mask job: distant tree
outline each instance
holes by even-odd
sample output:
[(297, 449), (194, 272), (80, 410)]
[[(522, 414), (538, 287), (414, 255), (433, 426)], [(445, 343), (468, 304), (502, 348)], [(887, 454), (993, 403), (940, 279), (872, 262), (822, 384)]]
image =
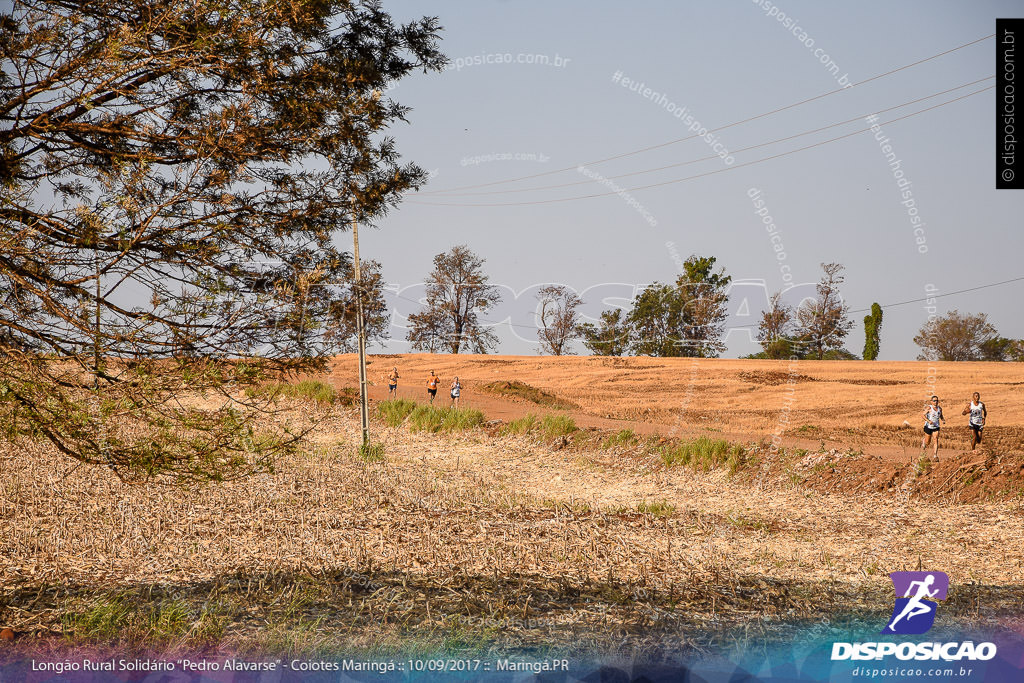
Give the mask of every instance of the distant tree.
[(777, 292), (769, 299), (769, 309), (762, 312), (762, 318), (759, 324), (757, 339), (762, 347), (762, 353), (753, 355), (758, 357), (775, 359), (792, 357), (796, 348), (792, 335), (794, 313), (792, 308), (781, 299), (781, 292)]
[(997, 338), (997, 330), (988, 322), (986, 314), (961, 314), (955, 309), (943, 316), (932, 318), (921, 327), (913, 341), (923, 349), (918, 360), (959, 361), (969, 361), (982, 359), (984, 348), (993, 349), (993, 340)]
[(407, 337), (415, 350), (432, 350), (432, 344), (425, 340), (438, 340), (454, 354), (468, 349), (475, 353), (486, 353), (497, 346), (498, 340), (495, 334), (480, 322), (478, 314), (486, 311), (501, 301), (499, 290), (489, 283), (489, 278), (483, 271), (484, 259), (475, 254), (465, 245), (459, 245), (434, 257), (434, 269), (426, 283), (426, 311), (408, 316), (410, 328)]
[(684, 354), (700, 357), (717, 357), (726, 347), (723, 341), (727, 311), (728, 297), (727, 292), (732, 277), (725, 275), (724, 268), (714, 272), (716, 257), (700, 257), (693, 255), (684, 262), (684, 272), (675, 285), (683, 291), (685, 303), (686, 337), (690, 353)]
[(863, 356), (863, 360), (876, 360), (880, 350), (880, 332), (883, 314), (881, 306), (877, 303), (873, 303), (871, 307), (871, 313), (864, 317), (865, 341)]
[(816, 287), (818, 297), (806, 300), (797, 310), (797, 334), (808, 343), (810, 352), (818, 359), (823, 359), (827, 350), (841, 348), (843, 341), (854, 323), (848, 320), (849, 307), (843, 303), (839, 290), (844, 278), (841, 274), (844, 267), (837, 263), (821, 263), (824, 275)]
[(621, 356), (627, 352), (629, 341), (629, 332), (622, 309), (611, 309), (601, 313), (598, 325), (587, 323), (579, 324), (578, 330), (585, 347), (595, 355), (604, 356)]
[(1024, 340), (1012, 339), (998, 336), (984, 342), (979, 345), (980, 355), (980, 360), (989, 361), (1007, 361), (1020, 362), (1024, 361)]
[(997, 336), (982, 342), (979, 346), (979, 360), (986, 361), (1007, 361), (1015, 344), (1015, 340), (999, 336)]
[(630, 341), (629, 350), (634, 354), (667, 357), (680, 356), (684, 355), (683, 344), (686, 333), (684, 322), (684, 302), (677, 289), (669, 285), (656, 282), (648, 286), (635, 297), (630, 311), (627, 316), (628, 333)]
[(823, 355), (823, 360), (858, 360), (861, 358), (852, 352), (844, 348), (840, 348), (836, 349), (828, 349)]
[(637, 295), (627, 319), (630, 337), (630, 349), (634, 354), (668, 357), (716, 357), (723, 349), (724, 323), (727, 317), (727, 290), (732, 278), (724, 274), (724, 270), (714, 271), (715, 257), (690, 256), (684, 264), (684, 272), (676, 281), (675, 286), (654, 282)]
[(435, 353), (447, 348), (450, 341), (450, 322), (447, 315), (439, 310), (428, 309), (420, 313), (412, 314), (407, 318), (410, 325), (407, 335), (407, 339), (410, 343), (412, 349)]
[(542, 353), (549, 353), (556, 356), (566, 354), (569, 342), (578, 335), (578, 307), (584, 302), (577, 294), (567, 287), (560, 285), (548, 285), (539, 290), (537, 296), (539, 303), (538, 317), (540, 322), (538, 333)]
[[(356, 321), (357, 301), (352, 258), (346, 258), (341, 274), (341, 282), (334, 285), (324, 322), (317, 321), (313, 324), (324, 324), (326, 339), (336, 353), (348, 353), (357, 350), (357, 326)], [(391, 317), (384, 295), (384, 282), (379, 261), (361, 261), (362, 303), (366, 337), (368, 341), (385, 342), (389, 337)]]

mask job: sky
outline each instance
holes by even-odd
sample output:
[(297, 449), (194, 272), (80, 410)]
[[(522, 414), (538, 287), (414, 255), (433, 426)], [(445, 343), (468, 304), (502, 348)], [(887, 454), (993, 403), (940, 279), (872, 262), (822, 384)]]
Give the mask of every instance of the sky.
[(418, 310), (434, 255), (463, 243), (486, 260), (485, 269), (505, 301), (483, 315), (501, 339), (498, 353), (537, 354), (535, 293), (545, 283), (565, 284), (581, 294), (588, 320), (615, 306), (627, 306), (634, 294), (652, 281), (673, 282), (685, 257), (711, 255), (732, 279), (725, 358), (759, 351), (752, 335), (770, 294), (783, 289), (791, 303), (812, 294), (824, 261), (845, 265), (842, 293), (855, 324), (844, 345), (859, 355), (863, 347), (863, 311), (877, 301), (884, 309), (880, 360), (914, 359), (920, 351), (912, 338), (929, 316), (953, 310), (986, 314), (1002, 336), (1024, 339), (1024, 280), (922, 302), (893, 304), (1024, 277), (1024, 191), (995, 189), (995, 38), (926, 59), (995, 33), (995, 18), (1024, 15), (1024, 2), (881, 2), (835, 3), (753, 0), (642, 3), (505, 1), (435, 2), (386, 0), (385, 7), (399, 22), (434, 14), (443, 26), (441, 48), (452, 62), (443, 73), (413, 74), (387, 91), (386, 96), (412, 108), (407, 121), (389, 130), (404, 158), (431, 172), (429, 183), (360, 235), (361, 257), (381, 262), (394, 315), (389, 352), (406, 352), (405, 316)]

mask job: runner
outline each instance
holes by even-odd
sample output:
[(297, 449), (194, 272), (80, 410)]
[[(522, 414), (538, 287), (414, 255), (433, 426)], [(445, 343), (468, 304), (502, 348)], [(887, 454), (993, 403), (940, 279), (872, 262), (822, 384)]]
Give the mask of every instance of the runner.
[(939, 441), (940, 421), (945, 422), (941, 407), (939, 405), (939, 398), (933, 395), (931, 398), (931, 405), (926, 406), (924, 412), (924, 417), (926, 422), (924, 428), (925, 436), (922, 441), (922, 456), (926, 450), (929, 443), (931, 443), (934, 435), (933, 455), (937, 458), (937, 454)]
[(397, 387), (399, 375), (396, 365), (393, 369), (388, 378), (388, 385), (389, 389), (388, 394), (388, 398), (391, 399), (392, 395), (397, 399)]
[(452, 383), (451, 388), (451, 393), (452, 405), (457, 411), (461, 390), (461, 385), (458, 376), (455, 376)]
[(969, 422), (969, 426), (971, 430), (971, 450), (973, 451), (977, 445), (982, 443), (982, 431), (984, 427), (987, 416), (987, 410), (984, 403), (980, 399), (980, 392), (974, 392), (972, 401), (968, 403), (962, 411), (962, 415), (970, 415)]
[(427, 381), (427, 385), (429, 397), (430, 404), (432, 404), (436, 396), (437, 391), (437, 387), (439, 379), (431, 369), (430, 376)]

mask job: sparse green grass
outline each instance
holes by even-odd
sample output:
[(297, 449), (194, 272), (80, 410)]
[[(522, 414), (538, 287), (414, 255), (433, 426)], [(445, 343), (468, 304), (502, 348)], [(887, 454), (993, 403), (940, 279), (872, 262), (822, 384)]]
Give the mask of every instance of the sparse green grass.
[(526, 416), (508, 422), (500, 429), (501, 434), (513, 434), (522, 435), (527, 434), (537, 429), (540, 421), (536, 415), (532, 414), (527, 414)]
[(96, 596), (89, 604), (65, 612), (62, 618), (62, 625), (65, 638), (74, 642), (108, 643), (120, 640), (138, 644), (167, 645), (174, 643), (204, 645), (218, 641), (224, 634), (224, 615), (217, 613), (218, 603), (205, 604), (201, 609), (193, 609), (186, 603), (173, 598), (146, 604), (125, 595), (108, 593)]
[(741, 513), (731, 513), (726, 516), (726, 521), (730, 524), (744, 530), (751, 531), (763, 531), (768, 532), (772, 530), (772, 525), (758, 518)]
[(665, 501), (645, 502), (638, 503), (637, 508), (638, 513), (650, 515), (656, 517), (670, 517), (676, 510), (675, 506)]
[(417, 405), (408, 416), (408, 422), (411, 431), (416, 432), (423, 431), (432, 433), (468, 430), (480, 426), (484, 421), (484, 416), (480, 410), (445, 408), (427, 405)]
[(817, 426), (812, 424), (804, 424), (799, 427), (796, 431), (799, 433), (807, 433), (816, 431), (821, 428)]
[(358, 452), (360, 458), (367, 462), (379, 462), (385, 460), (385, 444), (378, 442), (372, 442), (359, 445)]
[(637, 441), (637, 435), (630, 429), (623, 429), (607, 438), (604, 444), (605, 449), (621, 447), (625, 448), (634, 445)]
[(749, 464), (750, 460), (745, 448), (738, 444), (730, 444), (727, 440), (713, 439), (703, 436), (693, 441), (686, 441), (663, 447), (660, 454), (665, 466), (686, 465), (707, 471), (713, 467), (726, 466), (731, 474)]
[(569, 435), (578, 430), (573, 419), (566, 415), (546, 415), (541, 419), (532, 413), (523, 417), (513, 420), (504, 425), (501, 430), (501, 434), (511, 434), (524, 435), (538, 432), (546, 439), (550, 440)]
[(539, 502), (542, 507), (558, 510), (567, 510), (576, 515), (589, 515), (594, 511), (588, 502), (576, 500), (568, 501), (548, 498)]
[(414, 411), (417, 406), (417, 402), (407, 399), (398, 399), (394, 400), (384, 401), (379, 403), (377, 409), (379, 417), (390, 427), (397, 427), (401, 425), (410, 414)]
[(434, 433), (440, 431), (443, 423), (443, 408), (437, 407), (430, 405), (417, 405), (413, 411), (409, 414), (408, 419), (409, 427), (411, 431), (416, 432), (424, 431)]
[[(325, 383), (315, 380), (304, 380), (294, 384), (282, 382), (276, 382), (247, 388), (245, 393), (249, 398), (265, 397), (271, 400), (277, 400), (283, 398), (315, 401), (319, 403), (330, 404), (338, 401), (341, 397), (332, 387)], [(343, 394), (348, 397), (348, 391)]]
[(460, 431), (472, 429), (480, 426), (484, 421), (484, 416), (481, 411), (472, 409), (444, 409), (445, 413), (443, 418), (442, 427), (442, 431)]

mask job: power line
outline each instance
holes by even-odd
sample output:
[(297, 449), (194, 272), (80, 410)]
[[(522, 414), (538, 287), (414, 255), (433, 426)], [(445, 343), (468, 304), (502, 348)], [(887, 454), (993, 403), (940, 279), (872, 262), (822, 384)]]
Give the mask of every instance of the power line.
[[(983, 37), (863, 80), (850, 85), (820, 94), (791, 104), (713, 129), (708, 129), (708, 133), (717, 132), (775, 114), (879, 79), (935, 59), (994, 37), (994, 33)], [(697, 134), (684, 137), (628, 152), (592, 161), (534, 174), (502, 180), (438, 190), (424, 191), (419, 194), (442, 194), (459, 190), (472, 189), (525, 180), (574, 170), (581, 165), (591, 166), (665, 147), (697, 137)]]
[[(930, 299), (945, 297), (1003, 285), (1024, 280), (1024, 276), (1015, 278), (999, 282), (935, 295), (894, 303), (882, 305), (883, 309), (914, 303), (918, 303)], [(849, 311), (851, 313), (857, 313), (870, 311), (870, 308), (865, 308)]]
[[(869, 116), (875, 116), (956, 91), (995, 78), (995, 76), (988, 76), (890, 107), (865, 114), (825, 126), (739, 149), (732, 151), (736, 154), (802, 137), (865, 119)], [(473, 196), (516, 193), (548, 190), (587, 184), (595, 182), (591, 179), (560, 184), (503, 190), (493, 190), (478, 192), (447, 192), (442, 198), (464, 196)], [(717, 153), (707, 156), (649, 169), (604, 177), (608, 180), (645, 174), (720, 158)]]
[[(682, 178), (628, 188), (620, 188), (609, 192), (571, 197), (521, 202), (482, 203), (428, 202), (417, 201), (413, 199), (405, 199), (411, 203), (430, 206), (494, 207), (536, 205), (557, 203), (615, 195), (674, 184), (750, 166), (786, 156), (834, 142), (870, 131), (870, 127), (799, 148), (743, 163)], [(996, 86), (990, 86), (933, 106), (876, 124), (880, 126), (889, 125), (956, 102), (992, 89)]]

